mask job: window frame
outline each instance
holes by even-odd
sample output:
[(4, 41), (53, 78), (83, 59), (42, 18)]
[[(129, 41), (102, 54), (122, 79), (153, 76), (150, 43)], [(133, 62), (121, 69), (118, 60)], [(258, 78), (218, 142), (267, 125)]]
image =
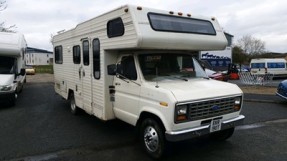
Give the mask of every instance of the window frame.
[[(90, 62), (89, 53), (89, 40), (83, 40), (82, 45), (83, 60), (83, 65), (85, 66), (89, 66)], [(84, 44), (88, 43), (87, 44), (87, 45)]]
[(81, 49), (80, 45), (77, 45), (73, 46), (73, 63), (76, 64), (80, 64), (81, 62)]
[[(101, 74), (100, 59), (101, 61), (100, 54), (100, 40), (97, 38), (95, 38), (95, 40), (94, 38), (92, 42), (93, 48), (92, 47), (93, 53), (93, 74), (95, 79), (99, 79), (101, 78)], [(97, 45), (97, 50), (95, 50), (95, 45)], [(96, 72), (98, 72), (98, 75), (96, 75)], [(97, 43), (97, 44), (94, 43), (98, 42)]]
[[(60, 46), (55, 46), (54, 51), (55, 60), (55, 64), (63, 64), (63, 49), (62, 45), (58, 45)], [(33, 54), (32, 55), (33, 57)]]
[[(216, 36), (216, 31), (211, 21), (199, 19), (194, 18), (182, 17), (171, 15), (162, 14), (150, 12), (148, 13), (148, 17), (150, 24), (151, 28), (156, 31), (166, 32), (181, 33), (195, 34), (204, 35)], [(168, 18), (171, 20), (169, 21), (165, 21), (173, 24), (170, 24), (171, 27), (167, 28), (161, 27), (160, 29), (159, 24), (161, 23), (157, 23), (158, 27), (156, 25), (156, 21), (154, 20), (152, 16), (162, 16), (162, 18)], [(209, 27), (210, 32), (201, 32), (197, 30), (193, 31), (191, 30), (187, 30), (192, 26), (190, 25), (194, 25), (197, 23), (202, 23), (204, 22), (207, 27), (207, 24), (210, 24)], [(176, 28), (172, 25), (180, 25), (179, 21), (176, 22), (176, 20), (178, 20), (182, 21), (181, 25), (187, 24), (185, 25), (187, 26), (180, 26), (181, 30), (176, 30)], [(193, 24), (190, 22), (194, 21)], [(166, 27), (167, 27), (167, 25), (163, 25)], [(185, 29), (181, 28), (184, 27), (185, 27)], [(201, 24), (202, 25), (204, 25), (205, 24)]]
[(121, 17), (119, 17), (108, 21), (107, 24), (107, 34), (108, 38), (119, 37), (119, 36), (123, 36), (125, 32), (125, 27)]

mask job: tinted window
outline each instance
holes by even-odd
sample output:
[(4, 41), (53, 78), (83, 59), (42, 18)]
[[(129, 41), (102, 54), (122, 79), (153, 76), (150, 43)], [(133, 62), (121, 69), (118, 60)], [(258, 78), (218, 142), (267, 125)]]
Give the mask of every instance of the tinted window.
[(267, 67), (270, 68), (285, 68), (285, 63), (281, 62), (273, 62), (271, 63), (267, 63)]
[(54, 51), (55, 55), (55, 63), (58, 64), (62, 64), (63, 62), (63, 55), (62, 46), (56, 46), (54, 50), (56, 51)]
[(251, 66), (251, 68), (265, 68), (265, 63), (252, 63)]
[(159, 31), (173, 32), (188, 33), (202, 34), (211, 35), (216, 35), (216, 32), (211, 22), (209, 21), (196, 19), (190, 18), (182, 17), (167, 15), (157, 14), (153, 13), (149, 13), (148, 15), (151, 26), (154, 30)]
[(80, 64), (81, 59), (80, 54), (80, 46), (78, 45), (76, 46), (74, 46), (73, 49), (73, 60), (74, 64)]
[(94, 39), (93, 42), (93, 62), (94, 78), (96, 79), (100, 79), (100, 44), (99, 39)]
[(123, 22), (121, 18), (117, 18), (113, 20), (110, 20), (107, 24), (107, 34), (109, 38), (116, 37), (124, 35), (124, 33), (125, 31)]
[(121, 63), (122, 70), (121, 71), (121, 75), (122, 75), (127, 78), (131, 80), (137, 80), (137, 74), (135, 66), (134, 59), (132, 56), (125, 56), (127, 57), (123, 57)]
[(84, 40), (83, 43), (83, 61), (84, 65), (88, 66), (89, 64), (89, 41), (88, 40)]

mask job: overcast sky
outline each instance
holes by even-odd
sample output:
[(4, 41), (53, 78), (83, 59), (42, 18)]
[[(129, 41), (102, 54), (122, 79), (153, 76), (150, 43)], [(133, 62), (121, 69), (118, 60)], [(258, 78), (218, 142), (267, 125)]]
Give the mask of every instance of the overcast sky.
[(213, 16), (217, 18), (224, 31), (234, 35), (234, 43), (244, 35), (250, 35), (265, 42), (266, 50), (273, 52), (287, 52), (287, 0), (198, 0), (184, 0), (180, 1), (170, 0), (6, 0), (7, 9), (0, 13), (0, 22), (5, 22), (7, 26), (16, 24), (16, 31), (23, 33), (27, 39), (28, 46), (52, 51), (53, 48), (50, 42), (51, 36), (61, 30), (74, 28), (79, 23), (126, 4), (130, 4), (166, 10), (179, 11), (185, 13), (190, 13), (193, 15), (202, 15), (210, 17)]

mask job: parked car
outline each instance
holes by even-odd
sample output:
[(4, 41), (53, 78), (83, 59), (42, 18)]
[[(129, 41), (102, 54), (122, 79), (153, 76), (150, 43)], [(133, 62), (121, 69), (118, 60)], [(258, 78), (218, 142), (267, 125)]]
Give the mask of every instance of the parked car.
[(28, 66), (24, 69), (26, 70), (26, 74), (29, 75), (34, 75), (36, 71), (34, 70), (36, 69), (31, 66)]
[(284, 99), (287, 99), (287, 80), (283, 80), (285, 81), (280, 82), (277, 88), (277, 90), (276, 95)]
[(218, 72), (211, 70), (207, 68), (206, 67), (205, 71), (209, 78), (222, 81), (227, 81), (228, 79), (228, 75)]

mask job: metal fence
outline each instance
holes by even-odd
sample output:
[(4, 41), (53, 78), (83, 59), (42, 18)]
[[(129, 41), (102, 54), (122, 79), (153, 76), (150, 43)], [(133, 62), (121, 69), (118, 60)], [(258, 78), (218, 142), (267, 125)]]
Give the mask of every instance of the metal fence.
[(241, 82), (241, 83), (251, 85), (265, 85), (269, 83), (273, 80), (274, 75), (272, 74), (267, 73), (262, 75), (257, 75), (259, 74), (253, 75), (252, 76), (250, 72), (239, 72), (241, 73), (237, 73), (239, 74), (239, 78)]

